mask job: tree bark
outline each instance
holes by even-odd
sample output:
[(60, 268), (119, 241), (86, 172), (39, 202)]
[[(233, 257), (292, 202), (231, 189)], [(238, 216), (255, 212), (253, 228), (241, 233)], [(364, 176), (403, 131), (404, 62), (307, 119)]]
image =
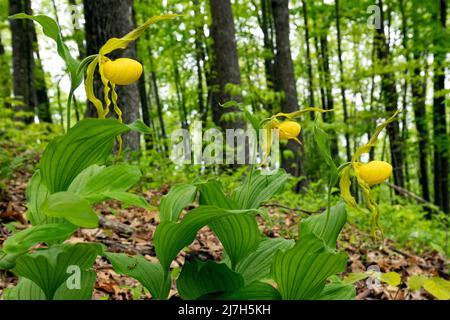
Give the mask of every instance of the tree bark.
[(9, 100), (11, 96), (10, 83), (10, 77), (11, 79), (9, 60), (5, 53), (5, 49), (1, 37), (0, 33), (0, 101), (5, 108), (10, 108), (11, 106)]
[[(281, 103), (281, 111), (287, 113), (293, 112), (299, 110), (296, 85), (289, 38), (289, 13), (288, 0), (272, 0), (272, 7), (276, 38), (275, 74), (275, 90), (284, 93), (284, 98)], [(305, 174), (304, 166), (303, 162), (304, 154), (303, 146), (292, 140), (288, 141), (286, 148), (293, 154), (288, 157), (283, 157), (282, 164), (283, 168), (288, 172), (294, 176), (300, 176)], [(299, 187), (305, 187), (308, 181), (305, 179), (300, 182)]]
[(345, 94), (345, 79), (343, 67), (341, 41), (340, 17), (340, 4), (339, 0), (336, 0), (335, 3), (336, 25), (337, 29), (338, 54), (339, 67), (340, 73), (340, 88), (342, 100), (344, 121), (345, 125), (345, 131), (346, 151), (347, 161), (351, 161), (351, 150), (348, 118), (347, 102)]
[[(133, 16), (133, 0), (116, 1), (112, 6), (111, 1), (105, 0), (95, 0), (97, 1), (84, 0), (84, 10), (86, 23), (85, 27), (87, 55), (97, 54), (99, 50), (108, 39), (114, 37), (121, 37), (135, 28)], [(131, 123), (139, 118), (140, 103), (138, 87), (136, 83), (128, 86), (116, 86), (116, 90), (119, 97), (118, 104), (123, 113), (123, 119), (124, 123)], [(138, 133), (131, 132), (123, 135), (123, 142), (124, 150), (139, 150), (140, 139)], [(136, 59), (136, 45), (134, 41), (125, 49), (112, 52), (109, 56), (113, 60), (120, 57), (126, 57)], [(97, 97), (103, 100), (103, 87), (97, 72), (94, 82), (94, 90)], [(93, 104), (89, 103), (84, 117), (97, 117), (96, 111)]]
[[(26, 19), (19, 19), (15, 20), (11, 19), (10, 24), (12, 35), (13, 63), (13, 85), (14, 99), (20, 102), (14, 106), (15, 110), (30, 113), (27, 115), (15, 118), (29, 124), (33, 122), (35, 110), (37, 105), (37, 101), (35, 85), (35, 64), (33, 54), (33, 21)], [(32, 13), (30, 0), (9, 0), (9, 14), (11, 15), (23, 12), (30, 14)]]
[(223, 116), (227, 113), (239, 111), (233, 107), (224, 109), (220, 105), (232, 100), (240, 102), (242, 99), (241, 95), (231, 91), (237, 90), (230, 90), (229, 85), (240, 86), (241, 80), (235, 35), (235, 30), (231, 5), (230, 0), (210, 0), (210, 6), (212, 22), (211, 25), (211, 36), (213, 40), (213, 68), (212, 83), (213, 87), (212, 94), (212, 103), (213, 119), (214, 123), (220, 126), (224, 130), (229, 129), (246, 128), (245, 121), (238, 119), (234, 121), (225, 120)]
[[(404, 155), (403, 142), (401, 138), (399, 122), (397, 119), (390, 123), (387, 127), (390, 145), (390, 151), (393, 168), (394, 183), (404, 189), (404, 178), (403, 171)], [(382, 100), (388, 116), (392, 115), (395, 111), (397, 109), (398, 95), (396, 88), (396, 82), (394, 74), (391, 72), (384, 72), (381, 76)], [(377, 57), (379, 62), (383, 65), (387, 65), (391, 63), (391, 59), (388, 45), (383, 27), (376, 30)], [(382, 0), (379, 0), (381, 26), (384, 26), (384, 19), (383, 4)]]
[[(264, 63), (265, 69), (266, 85), (269, 90), (273, 90), (274, 74), (274, 50), (273, 27), (273, 18), (272, 16), (270, 0), (261, 0), (261, 13), (260, 26), (263, 33), (264, 55)], [(271, 103), (266, 104), (265, 108), (271, 113), (273, 107)]]
[[(200, 11), (200, 6), (198, 0), (193, 0), (194, 8), (194, 15), (196, 20), (195, 29), (195, 56), (196, 62), (197, 84), (197, 93), (198, 105), (201, 121), (202, 119), (202, 126), (205, 128), (208, 114), (208, 105), (205, 101), (204, 88), (204, 81), (203, 77), (205, 72), (205, 78), (208, 79), (206, 67), (205, 46), (203, 42), (204, 40), (204, 26), (203, 17)], [(197, 20), (202, 19), (201, 22)]]
[[(448, 184), (449, 164), (448, 156), (449, 146), (449, 141), (447, 132), (446, 113), (446, 103), (444, 94), (442, 93), (445, 89), (445, 65), (444, 67), (446, 53), (443, 49), (445, 45), (439, 37), (435, 42), (436, 49), (434, 55), (435, 62), (434, 77), (433, 117), (434, 174), (434, 178), (435, 204), (439, 206), (445, 213), (450, 213), (449, 206), (449, 188)], [(446, 31), (447, 4), (446, 0), (440, 0), (440, 8), (439, 23), (442, 28), (439, 33)]]
[[(311, 53), (309, 41), (309, 34), (308, 15), (308, 11), (307, 4), (306, 0), (302, 0), (302, 7), (303, 17), (305, 28), (305, 32), (306, 54), (306, 62), (308, 77), (309, 100), (309, 107), (315, 107), (314, 90), (313, 81), (312, 66)], [(311, 119), (314, 119), (314, 112), (310, 112)]]

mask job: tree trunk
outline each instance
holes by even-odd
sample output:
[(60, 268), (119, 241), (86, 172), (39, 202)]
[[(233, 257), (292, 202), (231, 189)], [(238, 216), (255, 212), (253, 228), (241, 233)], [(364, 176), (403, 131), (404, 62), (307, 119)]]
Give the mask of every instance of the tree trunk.
[(50, 101), (47, 92), (47, 88), (45, 78), (45, 73), (42, 65), (42, 61), (39, 53), (39, 49), (37, 35), (33, 24), (33, 46), (35, 54), (35, 80), (36, 100), (37, 104), (36, 113), (40, 122), (52, 123), (52, 120), (50, 108)]
[[(87, 55), (97, 54), (99, 50), (108, 39), (114, 37), (120, 37), (131, 31), (135, 27), (133, 16), (133, 0), (116, 1), (113, 6), (109, 0), (98, 0), (94, 1), (84, 0), (84, 7), (86, 24), (85, 27)], [(118, 104), (123, 113), (123, 119), (124, 123), (131, 123), (139, 118), (140, 103), (138, 87), (136, 83), (128, 86), (116, 86), (116, 90), (119, 97)], [(139, 150), (140, 139), (138, 133), (131, 132), (123, 135), (123, 143), (124, 149), (135, 150)], [(126, 57), (136, 59), (136, 45), (133, 41), (127, 49), (115, 51), (109, 55), (109, 58), (114, 59), (121, 57)], [(103, 87), (97, 72), (94, 82), (94, 91), (98, 98), (103, 99)], [(96, 111), (93, 105), (89, 102), (86, 112), (85, 117), (97, 117)]]
[[(205, 103), (203, 72), (206, 74), (205, 48), (203, 43), (204, 37), (204, 32), (203, 30), (204, 26), (203, 17), (201, 14), (198, 0), (193, 0), (194, 8), (194, 15), (196, 20), (195, 29), (195, 56), (196, 62), (197, 84), (197, 93), (198, 105), (200, 116), (201, 121), (202, 119), (202, 126), (205, 127), (207, 119), (208, 112), (207, 103)], [(201, 22), (197, 20), (202, 19)]]
[[(401, 138), (399, 122), (397, 119), (390, 123), (387, 128), (390, 144), (391, 162), (392, 160), (394, 181), (397, 186), (404, 187), (404, 180), (403, 169), (404, 157), (403, 142)], [(382, 101), (388, 116), (392, 115), (395, 111), (397, 109), (398, 95), (396, 88), (396, 81), (393, 72), (384, 72), (381, 76)], [(380, 65), (389, 65), (391, 61), (388, 44), (386, 40), (386, 36), (383, 28), (376, 29), (377, 56)], [(384, 26), (384, 16), (382, 0), (379, 0), (381, 26)]]
[[(139, 97), (140, 97), (142, 117), (143, 121), (148, 127), (152, 127), (152, 120), (150, 117), (148, 98), (146, 87), (145, 74), (143, 70), (143, 74), (138, 81)], [(153, 147), (153, 142), (152, 135), (147, 133), (144, 137), (146, 150), (151, 150)]]
[(335, 3), (336, 25), (337, 29), (338, 54), (339, 67), (340, 75), (340, 88), (342, 100), (344, 121), (345, 125), (345, 131), (346, 151), (347, 161), (351, 161), (351, 148), (350, 141), (348, 117), (347, 102), (345, 94), (345, 79), (343, 67), (342, 54), (341, 38), (340, 19), (340, 4), (339, 0), (336, 0)]
[(11, 77), (10, 73), (10, 69), (9, 60), (5, 53), (5, 49), (1, 37), (0, 33), (0, 102), (1, 102), (0, 106), (4, 106), (6, 108), (10, 108), (11, 106), (8, 99), (10, 99), (11, 95), (10, 77)]
[[(306, 62), (308, 77), (309, 100), (309, 107), (315, 107), (314, 96), (313, 76), (312, 71), (312, 66), (311, 53), (309, 41), (309, 34), (308, 15), (308, 11), (307, 4), (305, 0), (302, 0), (302, 7), (303, 17), (305, 28), (305, 32), (306, 54)], [(310, 112), (311, 119), (314, 119), (314, 112)]]
[[(272, 6), (276, 38), (275, 74), (275, 90), (284, 93), (284, 98), (281, 103), (281, 111), (287, 113), (293, 112), (299, 110), (296, 84), (290, 46), (289, 35), (289, 15), (288, 0), (272, 0)], [(303, 146), (290, 139), (286, 147), (292, 154), (288, 157), (283, 157), (282, 164), (283, 168), (288, 172), (294, 176), (300, 176), (305, 174), (303, 161), (304, 157), (304, 153)], [(300, 182), (299, 187), (305, 187), (308, 181), (305, 179)]]
[(241, 80), (235, 36), (235, 30), (231, 5), (230, 0), (210, 0), (210, 6), (212, 22), (211, 25), (211, 36), (213, 40), (213, 63), (214, 73), (212, 77), (213, 90), (212, 91), (212, 101), (213, 119), (214, 123), (220, 126), (224, 130), (229, 129), (246, 128), (245, 121), (238, 119), (234, 121), (227, 121), (223, 116), (227, 113), (239, 111), (235, 107), (225, 109), (219, 106), (231, 100), (238, 101), (242, 101), (241, 94), (232, 93), (228, 86), (231, 85), (240, 86)]
[[(30, 113), (26, 115), (17, 117), (17, 119), (29, 124), (33, 122), (37, 102), (35, 86), (35, 64), (33, 54), (33, 21), (26, 19), (20, 19), (14, 20), (10, 19), (10, 24), (12, 35), (13, 63), (13, 85), (14, 99), (21, 102), (14, 106), (15, 110)], [(9, 0), (9, 14), (11, 15), (24, 12), (32, 15), (30, 0)]]
[[(273, 89), (274, 75), (274, 50), (273, 27), (273, 18), (272, 16), (270, 0), (261, 0), (261, 13), (260, 26), (263, 33), (264, 53), (264, 62), (265, 70), (266, 84), (267, 88), (271, 90)], [(271, 112), (273, 108), (271, 104), (268, 104), (264, 107), (270, 112)]]
[[(444, 92), (445, 88), (445, 61), (446, 53), (444, 50), (445, 45), (440, 38), (435, 41), (436, 51), (434, 55), (435, 62), (434, 79), (433, 118), (434, 172), (434, 180), (435, 202), (445, 213), (450, 213), (449, 206), (449, 190), (448, 186), (449, 162), (448, 158), (449, 142), (447, 131), (446, 116), (446, 104)], [(441, 33), (446, 29), (447, 4), (446, 0), (440, 0), (440, 12), (439, 21), (442, 28)]]
[(83, 59), (86, 55), (86, 47), (84, 46), (83, 39), (83, 31), (81, 30), (78, 22), (79, 20), (77, 8), (77, 1), (75, 0), (68, 0), (70, 7), (70, 11), (72, 20), (73, 30), (73, 35), (75, 42), (76, 42), (79, 54), (79, 59)]

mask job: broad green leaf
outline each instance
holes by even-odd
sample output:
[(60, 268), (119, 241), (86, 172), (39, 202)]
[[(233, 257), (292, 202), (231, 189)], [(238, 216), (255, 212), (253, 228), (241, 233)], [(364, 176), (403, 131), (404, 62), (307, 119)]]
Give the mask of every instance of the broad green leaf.
[(139, 281), (151, 294), (154, 299), (166, 299), (170, 290), (170, 277), (165, 277), (163, 269), (160, 264), (151, 263), (141, 256), (129, 256), (123, 253), (115, 253), (105, 252), (104, 254), (112, 264), (114, 269), (117, 273), (130, 276)]
[(34, 252), (23, 255), (17, 259), (13, 272), (18, 275), (26, 278), (32, 281), (40, 287), (44, 293), (47, 300), (54, 299), (56, 291), (70, 276), (69, 267), (77, 266), (82, 271), (86, 271), (91, 268), (97, 256), (103, 252), (102, 245), (90, 243), (80, 243), (72, 245), (55, 245), (47, 249)]
[(423, 284), (424, 289), (437, 298), (437, 299), (442, 300), (450, 300), (450, 281), (438, 277), (434, 277), (426, 280)]
[(34, 226), (45, 224), (54, 223), (61, 223), (65, 221), (63, 218), (50, 217), (41, 212), (40, 208), (43, 203), (47, 198), (49, 194), (47, 187), (43, 184), (41, 180), (40, 172), (38, 169), (29, 182), (26, 191), (27, 205), (28, 209), (27, 213), (27, 217)]
[(333, 283), (326, 284), (319, 297), (318, 296), (318, 300), (354, 300), (356, 296), (356, 292), (355, 287), (351, 284), (345, 283), (331, 282)]
[(153, 130), (145, 124), (142, 120), (138, 119), (132, 123), (128, 125), (127, 125), (130, 130), (136, 132), (138, 132), (144, 134), (152, 134), (153, 132)]
[(315, 215), (309, 217), (301, 222), (299, 226), (299, 239), (311, 233), (315, 234), (319, 238), (323, 240), (330, 248), (335, 248), (337, 239), (347, 219), (347, 216), (345, 204), (342, 202), (330, 208), (329, 216), (327, 220), (327, 213), (325, 212)]
[(205, 183), (196, 184), (200, 194), (200, 198), (199, 201), (201, 205), (204, 204), (218, 207), (224, 209), (239, 209), (237, 203), (231, 199), (223, 192), (221, 182), (214, 180), (212, 180)]
[(426, 276), (420, 275), (415, 275), (408, 278), (408, 288), (412, 291), (416, 291), (420, 289), (423, 285), (424, 282), (428, 279)]
[(359, 281), (363, 280), (371, 276), (371, 273), (363, 272), (353, 272), (355, 273), (350, 273), (344, 278), (342, 282), (348, 284), (352, 284)]
[(191, 243), (195, 238), (197, 231), (204, 226), (209, 224), (215, 220), (228, 216), (237, 215), (248, 215), (253, 216), (258, 212), (254, 210), (226, 210), (212, 206), (201, 206), (188, 212), (181, 222), (177, 223), (172, 221), (165, 221), (160, 223), (155, 231), (154, 238), (155, 250), (158, 257), (165, 272), (168, 272), (171, 262), (175, 258), (179, 251)]
[(149, 210), (152, 208), (145, 199), (141, 196), (131, 193), (127, 192), (115, 191), (106, 191), (108, 192), (104, 192), (101, 194), (108, 198), (117, 200), (121, 202), (125, 205), (128, 206), (135, 206), (141, 208), (143, 208)]
[(294, 247), (294, 241), (281, 238), (275, 238), (273, 239), (266, 239), (261, 241), (257, 249), (242, 260), (236, 265), (235, 271), (242, 275), (247, 285), (255, 281), (267, 278), (270, 274), (272, 260), (275, 253), (279, 250), (285, 250)]
[(280, 250), (275, 254), (272, 266), (272, 274), (278, 286), (278, 290), (284, 300), (304, 300), (317, 299), (325, 286), (326, 279), (332, 275), (339, 273), (345, 270), (347, 257), (344, 252), (337, 253), (327, 247), (322, 240), (318, 238), (313, 234), (308, 234), (301, 239), (293, 248), (283, 252)]
[(15, 266), (15, 262), (16, 260), (22, 253), (15, 254), (7, 253), (2, 250), (0, 250), (0, 270), (7, 270), (11, 269)]
[(196, 195), (197, 189), (196, 187), (190, 184), (180, 184), (172, 187), (168, 194), (164, 196), (161, 200), (159, 210), (159, 217), (161, 222), (168, 221), (177, 221), (183, 209), (194, 201)]
[(82, 171), (71, 183), (67, 191), (75, 193), (85, 199), (92, 203), (99, 202), (105, 200), (105, 196), (102, 196), (102, 193), (111, 192), (120, 192), (128, 190), (140, 180), (141, 176), (140, 170), (135, 166), (122, 164), (120, 165), (114, 165), (107, 167), (100, 167), (96, 165), (91, 166)]
[(401, 278), (399, 274), (395, 272), (390, 272), (386, 273), (381, 273), (379, 277), (380, 277), (380, 280), (392, 286), (396, 286), (400, 285), (401, 281)]
[[(209, 223), (209, 225), (221, 242), (227, 255), (230, 259), (232, 268), (242, 259), (257, 248), (261, 238), (260, 233), (255, 217), (246, 215), (238, 215), (234, 216), (228, 216)], [(225, 209), (238, 209), (238, 205), (232, 200), (226, 196), (222, 189), (221, 184), (217, 181), (208, 181), (210, 182), (198, 184), (197, 186), (200, 193), (200, 204), (204, 204), (219, 207)]]
[(71, 128), (65, 135), (50, 142), (45, 150), (40, 163), (42, 181), (44, 182), (51, 194), (60, 191), (66, 191), (69, 186), (78, 174), (86, 168), (94, 164), (101, 164), (105, 162), (112, 150), (116, 136), (129, 130), (127, 126), (114, 119), (84, 119)]
[(232, 292), (217, 297), (218, 300), (281, 300), (280, 294), (275, 288), (268, 284), (258, 281), (251, 283), (240, 288)]
[(4, 300), (46, 300), (46, 297), (44, 293), (41, 288), (32, 281), (26, 278), (21, 277), (16, 287), (5, 289), (4, 294)]
[(201, 298), (207, 295), (226, 293), (233, 291), (244, 285), (244, 282), (242, 276), (228, 268), (227, 264), (217, 263), (211, 260), (204, 262), (194, 260), (191, 262), (187, 261), (184, 265), (180, 275), (177, 280), (177, 288), (181, 298), (188, 300), (192, 300)]
[(72, 90), (76, 89), (81, 83), (83, 79), (83, 75), (79, 76), (77, 73), (80, 64), (77, 60), (73, 58), (68, 48), (65, 44), (62, 37), (58, 24), (51, 18), (45, 15), (29, 15), (24, 13), (20, 13), (9, 17), (12, 19), (29, 19), (33, 20), (37, 22), (42, 26), (44, 34), (55, 41), (57, 45), (57, 50), (59, 55), (65, 62), (69, 71), (71, 79), (72, 84), (71, 85)]
[(86, 200), (75, 194), (70, 192), (63, 191), (52, 194), (46, 199), (41, 208), (42, 212), (49, 216), (56, 217), (63, 217), (73, 224), (79, 226), (87, 228), (94, 228), (98, 226), (99, 219), (95, 211), (91, 207), (90, 203)]
[(215, 220), (209, 223), (212, 230), (217, 236), (222, 244), (231, 262), (233, 270), (237, 263), (245, 258), (257, 248), (261, 240), (261, 236), (255, 216), (245, 215), (232, 215)]
[(247, 177), (241, 186), (235, 190), (232, 199), (238, 204), (238, 208), (243, 209), (256, 209), (263, 203), (282, 190), (289, 176), (281, 169), (271, 175), (263, 175), (258, 171), (254, 172), (251, 176)]
[(67, 223), (45, 224), (32, 227), (19, 232), (8, 238), (3, 244), (3, 249), (6, 253), (15, 254), (19, 254), (25, 252), (36, 244), (66, 240), (68, 238), (79, 228), (73, 224)]

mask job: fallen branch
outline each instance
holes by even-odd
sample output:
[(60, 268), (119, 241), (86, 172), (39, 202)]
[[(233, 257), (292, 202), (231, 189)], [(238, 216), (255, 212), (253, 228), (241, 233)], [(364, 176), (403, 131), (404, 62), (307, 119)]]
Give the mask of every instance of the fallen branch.
[(321, 213), (326, 209), (324, 208), (320, 208), (319, 210), (315, 211), (311, 211), (300, 208), (293, 208), (286, 206), (274, 203), (267, 203), (269, 204), (264, 204), (261, 206), (266, 207), (273, 207), (280, 208), (292, 211), (300, 212), (311, 215), (312, 214), (316, 214)]
[(104, 217), (100, 217), (99, 225), (104, 228), (111, 229), (120, 234), (130, 235), (135, 232), (134, 228), (126, 224), (122, 223), (118, 221), (110, 220), (105, 219)]
[(426, 200), (414, 193), (408, 190), (396, 185), (392, 184), (388, 182), (385, 182), (386, 185), (398, 192), (402, 196), (411, 198), (421, 203), (426, 205), (432, 209), (438, 211), (439, 211), (439, 208), (434, 204)]

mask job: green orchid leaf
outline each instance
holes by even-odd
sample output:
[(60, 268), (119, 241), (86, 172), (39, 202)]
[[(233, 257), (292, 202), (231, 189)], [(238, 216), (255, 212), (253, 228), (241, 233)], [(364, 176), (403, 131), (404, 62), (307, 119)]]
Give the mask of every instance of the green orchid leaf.
[(319, 298), (321, 293), (325, 286), (327, 278), (345, 270), (347, 257), (345, 252), (336, 253), (323, 243), (324, 242), (313, 234), (309, 234), (300, 239), (293, 248), (285, 251), (278, 251), (274, 257), (272, 267), (272, 274), (278, 286), (278, 289), (283, 299), (288, 300), (307, 300)]
[(28, 209), (27, 214), (27, 218), (30, 220), (31, 224), (35, 226), (44, 224), (61, 223), (65, 221), (63, 218), (51, 217), (44, 214), (40, 209), (42, 205), (49, 195), (50, 194), (47, 188), (44, 183), (42, 183), (40, 172), (41, 171), (37, 170), (29, 182), (26, 191), (27, 205)]
[(236, 189), (232, 197), (233, 200), (238, 204), (238, 208), (243, 209), (254, 209), (259, 208), (260, 205), (282, 190), (289, 176), (288, 176), (284, 170), (280, 169), (276, 173), (269, 175), (264, 175), (257, 171), (247, 178), (240, 187)]
[(212, 206), (201, 206), (188, 212), (181, 222), (177, 223), (172, 221), (165, 221), (160, 223), (156, 229), (154, 236), (155, 251), (165, 271), (168, 272), (171, 263), (181, 249), (189, 245), (195, 238), (197, 231), (201, 228), (209, 224), (217, 219), (224, 218), (228, 216), (243, 215), (247, 215), (254, 216), (257, 212), (254, 210), (226, 210)]
[(159, 211), (159, 217), (161, 222), (170, 221), (177, 222), (183, 209), (193, 202), (195, 198), (197, 192), (197, 188), (190, 184), (180, 184), (172, 187), (168, 194), (162, 197), (160, 204)]
[(91, 166), (82, 171), (71, 183), (67, 191), (74, 193), (87, 200), (91, 203), (96, 203), (105, 200), (107, 196), (101, 194), (109, 192), (123, 192), (127, 190), (137, 183), (141, 178), (141, 171), (135, 166), (122, 164), (120, 165), (114, 165), (106, 167), (100, 167), (96, 165)]
[(279, 250), (286, 250), (293, 247), (295, 243), (293, 240), (288, 240), (281, 238), (276, 238), (272, 239), (266, 239), (260, 242), (258, 248), (243, 259), (236, 265), (235, 271), (242, 275), (246, 284), (249, 284), (259, 280), (267, 278), (270, 274), (272, 262), (275, 253)]
[(351, 284), (345, 283), (331, 282), (333, 283), (326, 284), (319, 297), (318, 296), (318, 300), (354, 300), (356, 297), (356, 292), (355, 287)]
[(105, 162), (107, 158), (111, 153), (116, 136), (129, 130), (127, 126), (114, 119), (84, 119), (79, 122), (73, 127), (65, 135), (50, 142), (45, 150), (40, 163), (42, 181), (44, 182), (51, 194), (60, 191), (66, 191), (70, 184), (81, 171), (94, 164), (101, 164)]
[(337, 239), (347, 219), (347, 215), (346, 210), (345, 203), (342, 202), (330, 208), (329, 216), (328, 218), (326, 212), (319, 214), (311, 216), (301, 222), (299, 226), (299, 239), (301, 242), (301, 238), (311, 233), (315, 234), (319, 238), (323, 240), (330, 248), (335, 248)]
[(68, 287), (73, 270), (77, 270), (81, 272), (90, 269), (95, 261), (96, 257), (102, 253), (103, 249), (100, 244), (86, 243), (79, 243), (72, 245), (55, 245), (47, 249), (41, 250), (23, 255), (17, 259), (13, 272), (18, 275), (32, 281), (40, 287), (44, 293), (47, 300), (53, 300), (57, 291), (61, 285), (66, 282)]
[(3, 249), (5, 253), (14, 254), (20, 254), (26, 252), (32, 247), (40, 243), (45, 243), (66, 240), (79, 228), (73, 224), (67, 223), (45, 224), (32, 227), (19, 232), (8, 238), (3, 244)]
[(42, 212), (49, 216), (56, 217), (61, 217), (66, 219), (73, 224), (81, 227), (90, 228), (94, 228), (98, 226), (99, 218), (95, 211), (91, 207), (89, 202), (81, 197), (71, 192), (62, 191), (52, 194), (46, 199), (41, 208)]
[(143, 256), (130, 256), (123, 253), (115, 253), (105, 252), (104, 254), (111, 263), (114, 269), (117, 273), (130, 276), (139, 281), (151, 294), (154, 299), (167, 299), (170, 289), (170, 277), (165, 277), (163, 269), (161, 265), (147, 261)]
[(141, 196), (131, 193), (127, 192), (115, 191), (108, 191), (106, 192), (102, 192), (102, 195), (108, 198), (117, 200), (123, 203), (124, 205), (129, 206), (133, 206), (149, 210), (153, 209), (152, 208), (145, 199)]
[(187, 261), (183, 267), (180, 275), (177, 280), (177, 286), (180, 297), (186, 300), (192, 300), (208, 296), (219, 293), (227, 293), (235, 290), (243, 286), (244, 282), (242, 276), (228, 268), (226, 264), (210, 261), (202, 262), (194, 259), (192, 262)]

